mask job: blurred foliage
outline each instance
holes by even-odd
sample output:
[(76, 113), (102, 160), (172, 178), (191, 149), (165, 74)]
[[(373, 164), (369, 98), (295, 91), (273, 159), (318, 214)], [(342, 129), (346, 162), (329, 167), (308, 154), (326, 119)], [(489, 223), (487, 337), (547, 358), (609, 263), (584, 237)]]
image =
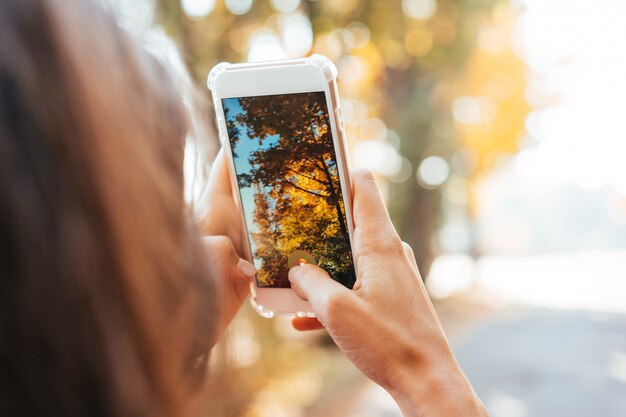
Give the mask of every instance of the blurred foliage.
[[(220, 61), (240, 62), (249, 59), (286, 57), (322, 53), (335, 61), (339, 70), (339, 85), (353, 165), (370, 167), (379, 174), (393, 220), (402, 238), (412, 246), (424, 277), (438, 248), (437, 230), (442, 217), (452, 210), (464, 212), (471, 223), (471, 184), (498, 161), (499, 155), (516, 152), (528, 108), (524, 100), (525, 69), (520, 59), (511, 51), (508, 40), (516, 11), (506, 0), (342, 0), (274, 0), (270, 1), (230, 0), (223, 1), (199, 0), (173, 0), (158, 0), (158, 21), (179, 45), (183, 57), (199, 85), (204, 85), (209, 70)], [(211, 415), (238, 416), (274, 416), (305, 415), (332, 415), (349, 396), (349, 388), (325, 389), (324, 381), (335, 387), (350, 387), (358, 378), (358, 372), (335, 352), (318, 347), (325, 337), (318, 334), (296, 336), (286, 320), (261, 320), (247, 307), (234, 324), (231, 336), (214, 356), (215, 363), (230, 363), (230, 368), (216, 368), (212, 398), (220, 400), (212, 406)], [(430, 156), (440, 157), (432, 164), (421, 164)]]

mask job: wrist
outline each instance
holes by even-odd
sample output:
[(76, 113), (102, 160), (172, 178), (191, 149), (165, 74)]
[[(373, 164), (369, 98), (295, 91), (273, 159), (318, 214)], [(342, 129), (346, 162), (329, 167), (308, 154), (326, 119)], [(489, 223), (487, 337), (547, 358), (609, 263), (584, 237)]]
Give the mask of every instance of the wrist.
[(427, 416), (431, 417), (456, 415), (486, 417), (487, 413), (482, 403), (475, 393), (456, 362), (451, 352), (448, 351), (437, 360), (420, 360), (399, 364), (387, 389), (398, 404), (405, 417), (418, 417)]

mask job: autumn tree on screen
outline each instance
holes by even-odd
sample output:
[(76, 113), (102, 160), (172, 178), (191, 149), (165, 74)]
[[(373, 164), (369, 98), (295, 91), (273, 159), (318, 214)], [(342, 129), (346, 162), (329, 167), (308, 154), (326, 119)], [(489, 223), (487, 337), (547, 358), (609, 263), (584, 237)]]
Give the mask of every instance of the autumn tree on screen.
[[(244, 187), (257, 186), (255, 213), (255, 222), (260, 231), (253, 236), (256, 246), (256, 255), (263, 260), (263, 268), (268, 284), (289, 286), (284, 263), (287, 256), (295, 249), (307, 250), (316, 258), (319, 264), (341, 282), (350, 286), (353, 282), (352, 262), (345, 213), (338, 176), (329, 121), (323, 92), (240, 98), (239, 103), (244, 111), (237, 116), (237, 121), (245, 128), (248, 137), (259, 142), (259, 149), (253, 152), (249, 159), (251, 172), (239, 176), (240, 185)], [(275, 257), (270, 246), (279, 250), (283, 257)]]
[(259, 231), (251, 234), (255, 244), (255, 256), (262, 260), (263, 264), (263, 268), (258, 271), (258, 280), (263, 283), (275, 283), (277, 277), (284, 277), (288, 273), (285, 263), (281, 262), (280, 239), (280, 231), (277, 225), (278, 223), (277, 214), (272, 205), (270, 198), (264, 193), (259, 185), (257, 185), (254, 197), (255, 209), (253, 215), (253, 219)]
[[(231, 144), (231, 149), (235, 150), (238, 142), (239, 142), (240, 136), (238, 127), (236, 121), (229, 117), (230, 111), (228, 107), (223, 107), (225, 120), (226, 120), (227, 129), (227, 133), (229, 140)], [(236, 152), (233, 152), (233, 157), (237, 157)]]

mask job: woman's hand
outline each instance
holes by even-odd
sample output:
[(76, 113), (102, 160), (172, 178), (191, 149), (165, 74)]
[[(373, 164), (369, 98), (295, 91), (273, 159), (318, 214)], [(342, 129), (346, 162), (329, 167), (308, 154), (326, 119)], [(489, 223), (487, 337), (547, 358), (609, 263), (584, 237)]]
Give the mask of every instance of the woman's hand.
[(486, 416), (484, 409), (456, 362), (425, 290), (411, 248), (401, 241), (391, 222), (372, 174), (366, 172), (353, 174), (353, 209), (355, 224), (353, 244), (357, 274), (357, 281), (352, 291), (331, 279), (325, 271), (313, 265), (296, 266), (290, 270), (289, 277), (294, 291), (302, 298), (309, 301), (318, 319), (294, 318), (293, 326), (301, 330), (325, 327), (338, 346), (363, 373), (389, 391), (407, 416)]
[(208, 194), (209, 204), (207, 214), (201, 225), (202, 234), (207, 235), (203, 238), (207, 251), (207, 255), (211, 265), (211, 272), (222, 285), (221, 300), (221, 313), (218, 335), (228, 326), (249, 294), (250, 290), (249, 283), (256, 273), (256, 269), (252, 264), (242, 257), (245, 252), (243, 245), (247, 244), (244, 240), (240, 211), (235, 205), (226, 159), (222, 149), (216, 157), (209, 180)]

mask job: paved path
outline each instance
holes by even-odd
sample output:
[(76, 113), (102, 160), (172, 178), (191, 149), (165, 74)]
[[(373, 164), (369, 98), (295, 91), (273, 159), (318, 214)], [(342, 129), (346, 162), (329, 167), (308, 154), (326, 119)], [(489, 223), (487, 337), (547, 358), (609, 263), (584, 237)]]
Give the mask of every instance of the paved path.
[(626, 417), (626, 315), (617, 314), (535, 309), (499, 318), (496, 312), (478, 327), (459, 334), (452, 341), (458, 359), (477, 392), (486, 404), (492, 417), (592, 417)]
[[(492, 309), (459, 299), (444, 302), (437, 307), (458, 359), (477, 392), (486, 404), (491, 417), (626, 417), (626, 315), (515, 307)], [(353, 417), (401, 417), (400, 413), (393, 401), (381, 388), (368, 381), (363, 381), (355, 392), (351, 407), (343, 410), (339, 415)]]

